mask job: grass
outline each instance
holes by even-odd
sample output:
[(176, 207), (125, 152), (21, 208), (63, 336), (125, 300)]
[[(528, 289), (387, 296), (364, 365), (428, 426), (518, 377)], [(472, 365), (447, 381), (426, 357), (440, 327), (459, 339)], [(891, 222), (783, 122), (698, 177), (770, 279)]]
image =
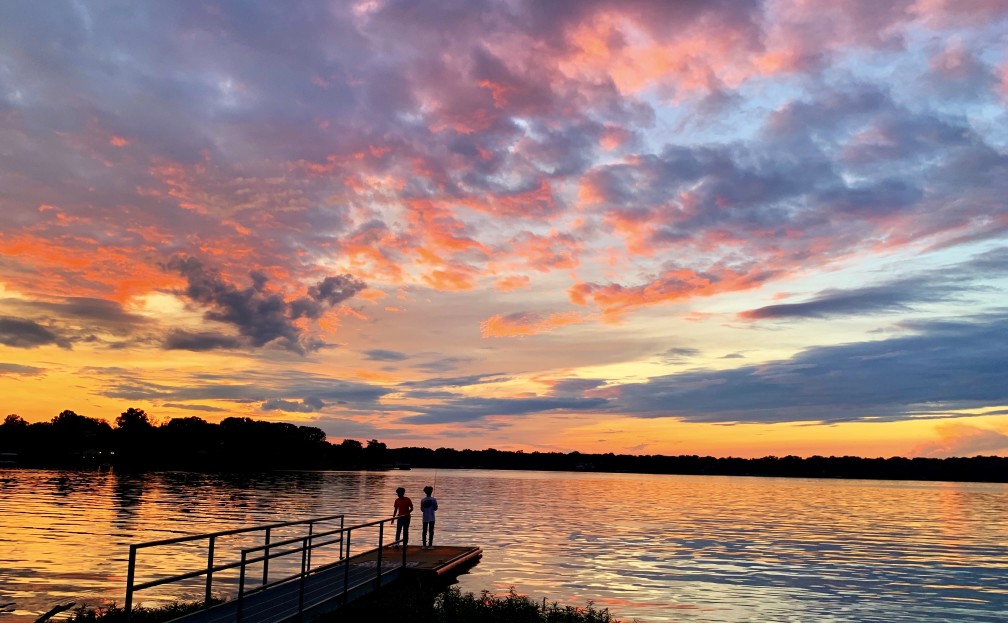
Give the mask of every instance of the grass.
[(516, 593), (513, 587), (505, 595), (496, 595), (484, 590), (479, 595), (463, 593), (456, 587), (435, 589), (407, 588), (402, 582), (349, 604), (346, 608), (315, 619), (314, 623), (340, 623), (363, 621), (407, 619), (412, 623), (620, 623), (605, 609), (596, 609), (590, 601), (585, 607), (561, 606), (556, 603), (538, 602)]
[[(158, 607), (133, 606), (131, 614), (130, 623), (161, 623), (201, 609), (205, 606), (203, 601), (195, 602), (174, 602)], [(113, 602), (107, 605), (99, 606), (93, 608), (83, 604), (72, 610), (72, 614), (65, 621), (72, 623), (126, 623), (126, 610)], [(223, 601), (218, 599), (212, 599), (213, 605)]]
[[(418, 587), (399, 582), (360, 599), (339, 610), (315, 618), (309, 623), (344, 623), (362, 621), (408, 620), (412, 623), (621, 623), (610, 615), (608, 609), (596, 609), (590, 601), (585, 607), (561, 606), (557, 603), (538, 602), (516, 593), (513, 587), (505, 595), (496, 595), (484, 590), (478, 595), (462, 592), (456, 587)], [(203, 608), (203, 601), (195, 602), (175, 602), (159, 607), (133, 607), (130, 623), (161, 623)], [(125, 610), (114, 603), (89, 609), (85, 604), (77, 607), (65, 621), (69, 623), (126, 623)]]
[(555, 602), (547, 604), (545, 600), (541, 604), (530, 599), (526, 596), (516, 594), (513, 587), (504, 596), (496, 596), (484, 590), (478, 597), (471, 593), (462, 594), (457, 588), (452, 587), (438, 597), (434, 604), (435, 621), (442, 623), (508, 623), (620, 623), (612, 618), (607, 608), (599, 610), (590, 602), (583, 608), (568, 606), (560, 606)]

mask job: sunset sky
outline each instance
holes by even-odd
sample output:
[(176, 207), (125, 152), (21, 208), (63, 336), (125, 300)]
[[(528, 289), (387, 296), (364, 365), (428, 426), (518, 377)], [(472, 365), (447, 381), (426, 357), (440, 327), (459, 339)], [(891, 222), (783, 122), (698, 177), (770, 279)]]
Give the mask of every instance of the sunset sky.
[(242, 416), (321, 427), (332, 441), (376, 438), (390, 445), (650, 454), (932, 456), (1008, 453), (1008, 3), (1003, 0), (560, 1), (166, 2), (44, 2), (0, 2), (0, 409), (32, 421), (48, 421), (63, 409), (112, 421), (129, 406), (145, 409), (153, 418)]

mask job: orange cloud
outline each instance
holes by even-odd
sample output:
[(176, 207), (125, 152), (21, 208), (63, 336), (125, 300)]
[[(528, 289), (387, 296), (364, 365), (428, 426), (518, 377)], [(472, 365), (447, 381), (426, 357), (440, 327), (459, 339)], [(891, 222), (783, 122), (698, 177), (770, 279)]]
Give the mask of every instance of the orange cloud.
[(356, 298), (369, 301), (370, 302), (375, 303), (387, 297), (389, 295), (385, 292), (377, 289), (365, 289), (357, 294)]
[(528, 336), (550, 331), (569, 325), (582, 323), (586, 321), (585, 317), (577, 312), (562, 312), (552, 313), (544, 317), (538, 314), (529, 312), (504, 315), (495, 315), (481, 322), (481, 334), (484, 338), (493, 337), (498, 338)]
[(177, 283), (177, 279), (164, 273), (159, 267), (137, 261), (137, 249), (132, 247), (105, 245), (94, 239), (81, 236), (60, 236), (55, 239), (28, 234), (7, 237), (0, 232), (0, 252), (11, 265), (19, 265), (30, 269), (6, 271), (4, 281), (18, 290), (57, 293), (61, 296), (71, 297), (75, 296), (105, 298), (111, 297), (119, 302), (124, 302), (134, 296)]
[(442, 291), (457, 291), (473, 289), (476, 285), (474, 271), (467, 267), (456, 266), (452, 268), (443, 270), (435, 270), (423, 276), (423, 281), (435, 289)]
[(497, 289), (501, 291), (512, 291), (526, 288), (530, 285), (531, 281), (529, 277), (525, 275), (512, 275), (499, 279), (495, 284)]
[(958, 422), (944, 422), (936, 425), (935, 430), (938, 440), (920, 445), (910, 452), (912, 456), (932, 456), (939, 457), (952, 456), (1003, 455), (1008, 454), (1008, 435), (1005, 431), (1001, 431)]
[(472, 237), (465, 222), (455, 216), (444, 202), (421, 199), (416, 199), (408, 202), (410, 220), (416, 232), (424, 239), (430, 242), (438, 253), (463, 251), (472, 249), (487, 252), (486, 247)]
[(339, 248), (341, 255), (355, 274), (365, 278), (376, 277), (395, 283), (401, 283), (405, 278), (405, 273), (396, 254), (404, 250), (405, 244), (397, 235), (380, 222), (373, 221), (365, 224), (340, 240)]
[(640, 307), (678, 301), (697, 296), (710, 296), (716, 294), (753, 288), (763, 283), (770, 273), (761, 271), (741, 273), (730, 270), (702, 273), (689, 269), (684, 268), (666, 271), (650, 282), (639, 286), (628, 287), (618, 284), (601, 285), (583, 282), (574, 284), (568, 291), (570, 300), (577, 305), (586, 305), (590, 301), (600, 308), (609, 320), (613, 320), (623, 312)]

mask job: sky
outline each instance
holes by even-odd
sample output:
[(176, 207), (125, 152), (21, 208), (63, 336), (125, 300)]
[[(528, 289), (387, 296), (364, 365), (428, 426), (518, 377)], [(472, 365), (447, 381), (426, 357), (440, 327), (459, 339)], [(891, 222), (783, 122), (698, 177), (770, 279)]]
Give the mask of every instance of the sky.
[(143, 408), (156, 423), (193, 415), (211, 422), (234, 416), (320, 427), (331, 441), (378, 439), (390, 446), (757, 457), (771, 455), (943, 456), (1008, 455), (1008, 3), (1001, 0), (686, 0), (249, 2), (10, 2), (0, 6), (0, 410), (44, 422), (66, 409), (112, 422), (128, 407)]

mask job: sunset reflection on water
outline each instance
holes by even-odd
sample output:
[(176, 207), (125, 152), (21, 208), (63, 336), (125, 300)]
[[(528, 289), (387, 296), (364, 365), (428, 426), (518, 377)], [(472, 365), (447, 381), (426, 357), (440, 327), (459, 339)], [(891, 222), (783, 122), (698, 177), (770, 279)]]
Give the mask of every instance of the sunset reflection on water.
[[(467, 470), (368, 472), (280, 472), (232, 476), (170, 472), (141, 475), (43, 470), (0, 470), (0, 603), (16, 602), (15, 613), (0, 615), (0, 621), (27, 622), (61, 601), (123, 601), (129, 544), (256, 524), (344, 513), (350, 522), (390, 515), (396, 486), (404, 486), (417, 504), (423, 486), (437, 481), (437, 543), (482, 546), (484, 559), (458, 581), (463, 591), (504, 593), (512, 588), (535, 599), (582, 606), (589, 600), (623, 620), (660, 621), (1003, 621), (1008, 607), (1008, 487), (1002, 484), (901, 482)], [(205, 564), (206, 549), (180, 547), (168, 556), (140, 561), (146, 574), (171, 573)], [(198, 580), (179, 592), (138, 594), (137, 599), (151, 606), (160, 600), (200, 596)], [(220, 550), (250, 545), (238, 537)]]

